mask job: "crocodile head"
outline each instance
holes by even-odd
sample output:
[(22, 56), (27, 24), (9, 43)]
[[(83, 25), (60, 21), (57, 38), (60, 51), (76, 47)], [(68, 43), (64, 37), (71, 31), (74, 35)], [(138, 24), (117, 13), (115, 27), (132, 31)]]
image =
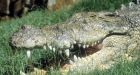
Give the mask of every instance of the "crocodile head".
[(46, 42), (46, 39), (44, 35), (41, 31), (42, 30), (33, 27), (29, 25), (25, 25), (21, 27), (19, 31), (15, 34), (13, 34), (12, 38), (11, 36), (12, 42), (11, 40), (12, 46), (22, 48), (20, 47), (31, 48), (35, 46), (40, 46), (46, 44), (43, 42)]
[[(12, 45), (16, 47), (20, 47), (31, 48), (37, 46), (43, 46), (45, 50), (46, 48), (47, 47), (54, 51), (64, 52), (68, 57), (72, 57), (72, 61), (70, 60), (71, 67), (70, 65), (69, 69), (72, 71), (76, 71), (80, 70), (80, 72), (83, 71), (91, 69), (91, 66), (95, 68), (100, 65), (103, 64), (109, 60), (113, 60), (114, 58), (119, 56), (123, 53), (125, 53), (128, 48), (128, 45), (133, 41), (135, 36), (132, 32), (134, 31), (135, 33), (135, 28), (137, 29), (139, 25), (140, 21), (139, 19), (140, 17), (138, 11), (139, 13), (139, 5), (133, 7), (131, 3), (129, 4), (131, 5), (125, 8), (124, 7), (120, 10), (118, 10), (114, 13), (110, 12), (88, 12), (78, 13), (74, 15), (71, 19), (63, 23), (50, 26), (48, 26), (41, 28), (41, 29), (29, 26), (30, 27), (23, 26), (19, 31), (14, 33), (11, 40)], [(85, 56), (79, 56), (79, 53), (75, 52), (78, 49), (82, 53), (84, 49), (84, 55)], [(101, 50), (94, 54), (93, 54), (96, 50)], [(139, 32), (136, 29), (137, 36), (138, 36)], [(128, 34), (130, 35), (132, 36), (128, 36)], [(135, 39), (139, 39), (137, 38), (139, 37), (135, 38)], [(135, 43), (137, 42), (136, 40)]]
[[(38, 46), (42, 46), (46, 44), (47, 46), (52, 47), (59, 49), (68, 49), (75, 44), (78, 44), (82, 46), (93, 45), (100, 42), (105, 38), (108, 36), (118, 34), (122, 34), (127, 32), (129, 28), (128, 26), (127, 28), (125, 21), (124, 22), (120, 21), (123, 19), (121, 17), (113, 16), (112, 17), (113, 13), (109, 12), (100, 12), (96, 14), (95, 12), (91, 12), (87, 13), (79, 13), (73, 16), (70, 21), (64, 23), (60, 25), (47, 26), (43, 28), (36, 28), (32, 26), (28, 25), (25, 25), (20, 28), (19, 31), (15, 32), (12, 37), (11, 40), (12, 45), (16, 47), (23, 47), (28, 48)], [(125, 23), (125, 25), (121, 25), (124, 23)], [(82, 17), (77, 17), (77, 16), (81, 16)]]

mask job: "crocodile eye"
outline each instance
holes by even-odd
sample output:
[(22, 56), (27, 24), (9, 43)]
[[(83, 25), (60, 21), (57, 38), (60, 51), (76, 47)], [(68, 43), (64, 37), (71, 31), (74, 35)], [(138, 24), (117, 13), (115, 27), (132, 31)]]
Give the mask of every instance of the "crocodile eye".
[(91, 15), (89, 16), (91, 17), (96, 17), (98, 15), (93, 14)]

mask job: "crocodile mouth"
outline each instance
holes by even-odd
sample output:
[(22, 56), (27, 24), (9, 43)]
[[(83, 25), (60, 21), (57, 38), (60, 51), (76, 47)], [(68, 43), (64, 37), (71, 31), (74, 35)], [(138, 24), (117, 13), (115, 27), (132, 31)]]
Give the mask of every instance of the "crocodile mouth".
[[(100, 40), (101, 41), (94, 42), (94, 44), (87, 45), (80, 43), (81, 44), (77, 43), (76, 43), (72, 45), (71, 46), (70, 48), (63, 51), (58, 51), (56, 50), (55, 52), (52, 50), (48, 50), (52, 52), (52, 54), (55, 54), (54, 58), (50, 59), (46, 58), (40, 58), (37, 63), (33, 63), (33, 66), (38, 67), (40, 67), (42, 69), (49, 69), (53, 67), (59, 66), (61, 69), (66, 70), (66, 68), (68, 68), (68, 66), (66, 67), (66, 65), (72, 65), (74, 63), (79, 60), (81, 60), (81, 59), (91, 55), (101, 50), (103, 45), (102, 46), (102, 41)], [(49, 49), (49, 47), (47, 48)]]
[[(75, 47), (72, 49), (70, 49), (70, 58), (77, 56), (76, 57), (76, 58), (81, 57), (85, 57), (90, 55), (100, 50), (101, 50), (102, 46), (102, 42), (98, 42), (100, 41), (93, 43), (95, 44), (88, 45), (80, 44), (76, 44), (72, 45)], [(75, 60), (75, 58), (72, 59)]]
[[(50, 60), (47, 58), (42, 58), (38, 60), (39, 63), (39, 67), (40, 65), (42, 69), (51, 69), (52, 67), (59, 66), (61, 71), (62, 71), (62, 73), (65, 71), (70, 71), (71, 69), (70, 67), (76, 64), (77, 63), (82, 62), (80, 61), (85, 61), (86, 59), (87, 58), (99, 51), (102, 50), (103, 46), (103, 42), (106, 38), (111, 36), (114, 35), (118, 35), (116, 36), (120, 35), (118, 36), (126, 35), (126, 33), (115, 33), (107, 35), (107, 36), (103, 39), (96, 42), (93, 43), (95, 44), (90, 44), (86, 45), (81, 43), (76, 43), (72, 45), (71, 46), (70, 48), (65, 50), (61, 52), (62, 51), (57, 51), (56, 49), (55, 54), (56, 54), (55, 58), (54, 58), (51, 60)], [(34, 63), (35, 68), (37, 65), (38, 67), (38, 64)], [(53, 50), (50, 51), (54, 52)]]

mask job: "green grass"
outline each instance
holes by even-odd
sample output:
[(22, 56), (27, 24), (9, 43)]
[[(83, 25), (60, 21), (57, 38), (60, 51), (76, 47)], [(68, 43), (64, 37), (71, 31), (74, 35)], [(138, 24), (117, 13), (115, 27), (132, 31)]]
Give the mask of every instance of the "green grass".
[[(37, 27), (42, 27), (47, 25), (51, 25), (53, 24), (62, 22), (66, 20), (71, 17), (74, 13), (78, 12), (89, 11), (102, 11), (104, 10), (113, 11), (118, 8), (119, 8), (121, 3), (126, 3), (131, 0), (82, 0), (81, 2), (75, 5), (69, 10), (65, 9), (61, 9), (60, 11), (54, 12), (49, 12), (46, 10), (40, 10), (34, 11), (28, 14), (21, 18), (14, 19), (7, 21), (0, 22), (0, 75), (19, 75), (19, 70), (23, 70), (23, 69), (27, 63), (27, 59), (25, 50), (21, 49), (17, 49), (21, 51), (19, 51), (14, 55), (12, 54), (12, 50), (10, 46), (9, 45), (9, 39), (16, 30), (18, 30), (18, 28), (24, 24), (29, 24), (33, 25)], [(140, 62), (134, 62), (132, 63), (121, 63), (119, 64), (114, 68), (110, 70), (104, 71), (94, 71), (89, 73), (88, 75), (138, 75), (138, 72), (140, 72)], [(55, 57), (54, 55), (49, 55), (45, 50), (41, 49), (34, 49), (33, 51), (32, 60), (37, 63), (36, 61), (41, 58), (45, 58), (44, 57), (48, 58)], [(55, 72), (54, 75), (56, 75)]]
[(97, 69), (93, 71), (87, 72), (84, 73), (86, 74), (76, 73), (76, 75), (139, 75), (140, 73), (140, 67), (139, 63), (140, 65), (140, 60), (135, 61), (131, 61), (131, 62), (127, 60), (121, 59), (123, 60), (119, 60), (117, 65), (116, 63), (112, 68), (104, 70), (101, 70)]
[(81, 2), (76, 5), (71, 9), (74, 11), (78, 11), (76, 12), (83, 11), (104, 11), (102, 10), (114, 11), (116, 9), (120, 8), (120, 5), (123, 3), (124, 4), (133, 0), (81, 0)]
[(130, 62), (125, 60), (126, 61), (122, 60), (118, 63), (118, 64), (111, 68), (112, 69), (102, 71), (100, 70), (96, 70), (92, 72), (90, 72), (86, 75), (139, 75), (140, 73), (140, 64), (139, 66), (140, 62), (139, 60), (134, 62)]

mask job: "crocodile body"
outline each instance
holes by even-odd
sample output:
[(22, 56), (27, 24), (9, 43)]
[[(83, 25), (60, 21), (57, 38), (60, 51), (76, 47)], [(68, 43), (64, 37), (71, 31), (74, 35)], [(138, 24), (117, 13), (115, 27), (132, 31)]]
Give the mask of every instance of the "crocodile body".
[(11, 39), (11, 45), (15, 47), (19, 47), (32, 48), (36, 46), (46, 46), (52, 49), (55, 49), (59, 51), (65, 51), (68, 49), (72, 49), (74, 44), (78, 45), (84, 49), (88, 49), (88, 47), (92, 47), (100, 44), (102, 45), (101, 50), (93, 54), (89, 55), (85, 57), (81, 57), (74, 58), (73, 62), (70, 63), (70, 65), (67, 70), (73, 72), (71, 73), (75, 73), (74, 71), (82, 73), (88, 72), (97, 68), (105, 68), (105, 69), (109, 68), (115, 63), (114, 59), (127, 53), (130, 54), (135, 50), (139, 50), (140, 45), (139, 41), (140, 37), (140, 10), (139, 5), (134, 5), (133, 3), (129, 3), (129, 7), (125, 7), (122, 4), (122, 8), (113, 13), (111, 12), (87, 12), (79, 13), (75, 14), (72, 18), (67, 21), (63, 23), (50, 26), (47, 26), (39, 29), (28, 25), (23, 26), (20, 30), (13, 34), (13, 35)]

